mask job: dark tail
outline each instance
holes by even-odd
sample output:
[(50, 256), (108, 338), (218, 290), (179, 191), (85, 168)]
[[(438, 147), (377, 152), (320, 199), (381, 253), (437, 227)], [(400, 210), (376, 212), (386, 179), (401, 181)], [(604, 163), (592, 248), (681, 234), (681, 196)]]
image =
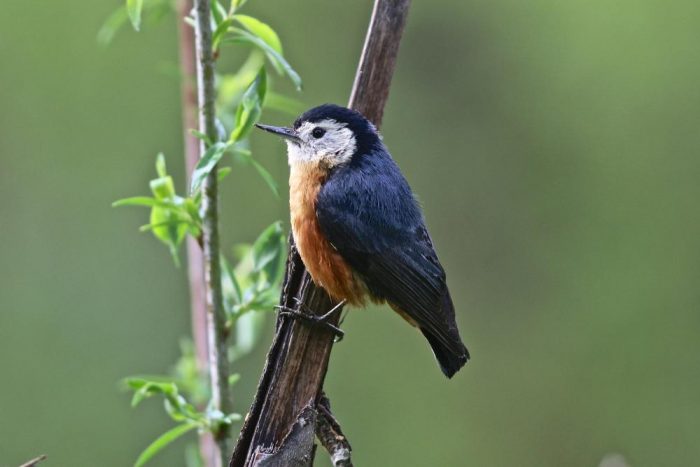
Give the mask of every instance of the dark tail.
[(458, 343), (461, 348), (455, 349), (455, 345), (445, 346), (437, 337), (430, 334), (424, 330), (421, 330), (428, 341), (437, 360), (443, 373), (450, 379), (460, 368), (462, 368), (469, 358), (469, 353), (465, 346), (460, 342)]
[(461, 340), (457, 327), (455, 319), (454, 308), (449, 292), (445, 288), (445, 293), (442, 300), (442, 307), (440, 315), (446, 320), (447, 327), (444, 332), (439, 335), (432, 333), (428, 329), (421, 328), (422, 332), (428, 341), (443, 373), (450, 379), (460, 368), (462, 368), (469, 358), (469, 352)]

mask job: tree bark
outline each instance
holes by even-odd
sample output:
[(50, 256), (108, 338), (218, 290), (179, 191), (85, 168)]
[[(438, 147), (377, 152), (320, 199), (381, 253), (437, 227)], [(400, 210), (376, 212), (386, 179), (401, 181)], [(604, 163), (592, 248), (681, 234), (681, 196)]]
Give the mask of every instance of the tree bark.
[[(252, 405), (244, 423), (230, 462), (230, 467), (257, 466), (307, 466), (312, 464), (319, 403), (334, 336), (328, 329), (284, 316), (278, 317), (276, 332)], [(411, 0), (376, 0), (350, 99), (349, 106), (361, 112), (379, 128), (385, 107), (401, 38)], [(324, 291), (313, 283), (290, 236), (290, 248), (280, 305), (320, 317), (336, 305)], [(329, 321), (336, 326), (341, 314), (338, 310)]]

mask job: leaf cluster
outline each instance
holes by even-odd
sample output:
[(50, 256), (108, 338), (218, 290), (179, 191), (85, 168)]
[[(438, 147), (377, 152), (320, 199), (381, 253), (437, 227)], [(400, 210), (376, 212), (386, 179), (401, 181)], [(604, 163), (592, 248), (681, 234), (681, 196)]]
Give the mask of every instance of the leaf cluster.
[(151, 231), (156, 238), (167, 245), (175, 263), (179, 264), (178, 250), (183, 241), (188, 234), (197, 239), (201, 236), (201, 218), (199, 212), (201, 198), (200, 194), (190, 197), (183, 197), (176, 194), (173, 178), (167, 173), (165, 159), (162, 153), (157, 156), (156, 163), (156, 171), (158, 176), (150, 181), (149, 185), (153, 196), (140, 196), (121, 199), (113, 203), (113, 207), (126, 206), (144, 206), (151, 207), (150, 222), (140, 227), (140, 231)]
[(135, 462), (135, 466), (142, 466), (149, 460), (168, 445), (188, 432), (193, 430), (219, 432), (223, 427), (241, 419), (241, 415), (236, 413), (225, 414), (209, 405), (203, 410), (198, 410), (180, 391), (177, 384), (167, 378), (152, 379), (135, 377), (125, 379), (125, 385), (134, 391), (131, 403), (133, 408), (146, 399), (158, 395), (162, 396), (166, 413), (178, 424), (164, 433), (145, 448)]
[[(301, 78), (284, 56), (281, 40), (272, 27), (255, 17), (239, 13), (246, 0), (231, 0), (227, 9), (219, 0), (211, 0), (212, 39), (216, 57), (220, 56), (222, 47), (231, 46), (246, 54), (242, 64), (236, 72), (216, 74), (218, 135), (214, 139), (192, 128), (190, 132), (202, 142), (203, 153), (192, 174), (185, 194), (178, 194), (173, 178), (167, 171), (165, 157), (160, 153), (156, 159), (156, 177), (149, 182), (151, 195), (119, 199), (112, 206), (142, 206), (150, 209), (149, 222), (139, 229), (151, 232), (155, 238), (167, 246), (175, 262), (179, 266), (179, 251), (184, 239), (189, 236), (201, 243), (202, 219), (200, 211), (202, 184), (228, 153), (239, 165), (252, 167), (274, 194), (278, 197), (278, 186), (269, 171), (253, 157), (248, 137), (265, 108), (296, 114), (301, 110), (298, 100), (273, 92), (269, 69), (292, 83), (298, 91), (302, 87)], [(260, 338), (265, 317), (277, 302), (286, 256), (286, 243), (282, 224), (278, 220), (266, 228), (252, 244), (236, 245), (232, 261), (222, 254), (222, 288), (228, 338), (228, 357), (232, 363), (250, 352)], [(182, 355), (171, 376), (134, 377), (125, 380), (126, 387), (133, 391), (132, 406), (136, 406), (145, 399), (157, 396), (163, 399), (166, 412), (177, 424), (154, 441), (142, 452), (136, 462), (137, 466), (143, 465), (167, 445), (193, 430), (216, 432), (240, 419), (240, 415), (235, 413), (224, 414), (214, 408), (210, 400), (210, 389), (207, 377), (198, 368), (192, 343), (186, 340), (182, 345)], [(108, 44), (119, 29), (129, 21), (137, 32), (150, 21), (155, 21), (176, 10), (174, 0), (125, 0), (124, 4), (108, 18), (98, 33), (99, 43)], [(218, 177), (221, 181), (232, 171), (232, 167), (218, 167)], [(233, 385), (238, 380), (239, 374), (233, 374), (228, 382)], [(196, 24), (191, 16), (184, 19), (191, 25)]]

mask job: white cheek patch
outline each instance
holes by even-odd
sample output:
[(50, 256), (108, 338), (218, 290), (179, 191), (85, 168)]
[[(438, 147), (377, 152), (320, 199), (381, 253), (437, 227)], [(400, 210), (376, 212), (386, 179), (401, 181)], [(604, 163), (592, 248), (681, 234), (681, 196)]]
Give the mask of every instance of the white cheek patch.
[[(357, 144), (353, 132), (344, 124), (330, 119), (317, 122), (304, 122), (297, 131), (301, 139), (301, 143), (287, 142), (289, 164), (316, 162), (332, 167), (349, 162), (356, 150)], [(327, 132), (320, 138), (313, 138), (312, 131), (318, 127), (322, 128)]]
[(349, 128), (344, 127), (327, 131), (326, 135), (318, 141), (317, 148), (317, 154), (326, 158), (330, 165), (333, 166), (345, 163), (349, 161), (356, 150), (356, 141), (353, 133)]

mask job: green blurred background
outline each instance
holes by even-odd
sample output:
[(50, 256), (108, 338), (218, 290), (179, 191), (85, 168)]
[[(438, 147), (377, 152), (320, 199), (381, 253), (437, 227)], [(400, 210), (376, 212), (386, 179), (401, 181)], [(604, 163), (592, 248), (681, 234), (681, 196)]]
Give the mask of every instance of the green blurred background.
[[(695, 1), (440, 1), (413, 1), (383, 128), (384, 139), (420, 198), (452, 289), (462, 333), (474, 359), (450, 382), (441, 375), (422, 337), (386, 308), (352, 311), (345, 323), (347, 338), (334, 349), (326, 386), (361, 466), (596, 466), (607, 453), (621, 453), (632, 466), (684, 466), (700, 464), (699, 236), (700, 104), (700, 4)], [(116, 383), (127, 374), (164, 372), (179, 356), (178, 339), (190, 329), (185, 269), (175, 270), (166, 249), (136, 227), (148, 221), (145, 209), (110, 209), (112, 200), (146, 192), (156, 153), (162, 150), (182, 187), (184, 181), (178, 83), (170, 71), (177, 65), (176, 22), (171, 17), (138, 33), (125, 28), (108, 48), (97, 46), (96, 31), (120, 0), (43, 2), (4, 0), (0, 18), (0, 466), (14, 466), (40, 453), (48, 453), (47, 466), (129, 466), (146, 444), (171, 425), (155, 400), (133, 411)], [(245, 11), (273, 25), (281, 35), (287, 55), (305, 80), (304, 105), (347, 101), (372, 2), (251, 0)], [(240, 168), (225, 182), (222, 205), (224, 245), (250, 240), (274, 219), (287, 219), (286, 199), (276, 200), (249, 168)], [(246, 411), (271, 337), (269, 332), (256, 353), (236, 365), (243, 377), (235, 392), (237, 410)], [(253, 150), (284, 186), (287, 169), (282, 145), (263, 135), (253, 135)], [(152, 466), (183, 465), (181, 444), (156, 457)], [(268, 111), (265, 122), (286, 123), (292, 118)]]

